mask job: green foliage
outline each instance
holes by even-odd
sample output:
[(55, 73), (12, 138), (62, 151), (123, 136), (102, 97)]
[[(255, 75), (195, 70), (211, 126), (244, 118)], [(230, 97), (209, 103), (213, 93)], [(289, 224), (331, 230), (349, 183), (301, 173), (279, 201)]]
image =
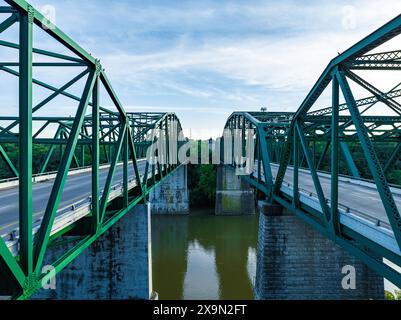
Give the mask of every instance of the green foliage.
[(193, 208), (197, 208), (214, 207), (215, 200), (216, 184), (216, 177), (217, 167), (214, 165), (188, 165), (188, 184), (190, 195), (190, 206)]
[(391, 182), (395, 184), (401, 185), (401, 170), (391, 170), (388, 176), (388, 180)]
[[(359, 171), (362, 178), (368, 179), (372, 179), (372, 177), (366, 160), (361, 145), (358, 143), (348, 143), (352, 157)], [(386, 173), (387, 179), (389, 183), (394, 184), (401, 185), (401, 157), (391, 165)], [(395, 147), (397, 143), (382, 143), (375, 146), (375, 150), (381, 162), (383, 167), (386, 163)], [(331, 168), (331, 163), (330, 159), (331, 151), (331, 146), (321, 164), (319, 170), (330, 172)], [(325, 143), (320, 141), (315, 143), (315, 149), (316, 153), (315, 158), (315, 163), (317, 164), (323, 152)], [(342, 174), (351, 175), (348, 168), (342, 152), (339, 152), (340, 160), (340, 173)], [(306, 161), (303, 161), (302, 167), (307, 167)], [(311, 142), (310, 149), (311, 154), (313, 155), (312, 143)]]
[(394, 294), (388, 291), (385, 291), (385, 296), (386, 300), (401, 300), (401, 291), (399, 290), (395, 290)]

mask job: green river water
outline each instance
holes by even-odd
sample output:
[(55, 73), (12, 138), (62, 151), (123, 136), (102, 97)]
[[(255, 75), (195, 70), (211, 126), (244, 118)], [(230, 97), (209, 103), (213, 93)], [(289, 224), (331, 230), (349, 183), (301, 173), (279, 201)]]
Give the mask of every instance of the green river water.
[(171, 299), (175, 300), (184, 299), (253, 299), (253, 286), (256, 268), (256, 252), (258, 221), (258, 216), (215, 216), (213, 212), (203, 211), (196, 211), (187, 216), (152, 216), (152, 250), (153, 290), (157, 292), (160, 300)]

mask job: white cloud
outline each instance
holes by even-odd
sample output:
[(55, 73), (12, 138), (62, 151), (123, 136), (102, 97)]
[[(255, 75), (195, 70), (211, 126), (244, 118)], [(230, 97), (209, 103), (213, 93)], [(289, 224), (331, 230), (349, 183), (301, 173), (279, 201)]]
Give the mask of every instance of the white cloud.
[[(78, 1), (60, 2), (54, 3), (57, 9), (57, 23), (80, 44), (101, 59), (117, 92), (122, 96), (122, 101), (129, 105), (164, 106), (173, 112), (175, 107), (188, 119), (189, 126), (198, 126), (199, 118), (192, 120), (189, 114), (199, 107), (199, 112), (209, 112), (219, 118), (221, 128), (227, 116), (234, 108), (243, 109), (266, 105), (277, 110), (295, 111), (331, 59), (390, 19), (401, 10), (401, 2), (397, 0), (376, 1), (359, 0), (337, 1), (236, 1), (189, 1), (171, 2), (153, 1), (149, 3), (130, 1), (122, 1), (113, 3), (88, 0), (78, 5)], [(375, 78), (389, 87), (389, 78), (380, 76)], [(34, 4), (42, 5), (53, 2), (48, 0), (34, 0)], [(346, 5), (355, 9), (350, 17)], [(353, 19), (353, 23), (347, 25), (347, 19)]]
[[(116, 52), (102, 58), (114, 78), (122, 78), (133, 86), (161, 85), (186, 95), (210, 98), (217, 95), (218, 87), (211, 90), (203, 90), (189, 83), (184, 86), (180, 83), (180, 77), (184, 73), (206, 72), (219, 75), (228, 81), (233, 80), (238, 81), (245, 87), (256, 86), (274, 96), (280, 106), (282, 101), (288, 101), (285, 93), (300, 95), (297, 101), (301, 102), (328, 62), (339, 52), (343, 51), (392, 16), (395, 8), (400, 7), (400, 3), (393, 1), (382, 3), (354, 1), (356, 12), (356, 28), (352, 30), (342, 29), (343, 5), (321, 3), (309, 6), (290, 5), (290, 3), (270, 5), (241, 5), (227, 4), (218, 9), (214, 8), (206, 14), (202, 13), (194, 14), (192, 24), (226, 14), (240, 14), (251, 19), (253, 23), (258, 25), (262, 20), (271, 27), (286, 26), (288, 30), (298, 25), (303, 32), (288, 34), (284, 31), (281, 39), (276, 32), (261, 34), (247, 34), (230, 38), (220, 34), (214, 37), (209, 37), (197, 43), (187, 35), (174, 46), (150, 54), (134, 54), (127, 52)], [(148, 11), (144, 10), (140, 16), (157, 20), (156, 25), (174, 24), (184, 19), (185, 12), (177, 9), (170, 9), (160, 19), (155, 17), (161, 12), (153, 10)], [(245, 102), (261, 100), (250, 95), (250, 99), (238, 99)], [(229, 100), (235, 97), (226, 91), (220, 91), (226, 94), (225, 98)], [(298, 105), (294, 104), (289, 108), (296, 109)], [(321, 31), (316, 27), (321, 25)]]

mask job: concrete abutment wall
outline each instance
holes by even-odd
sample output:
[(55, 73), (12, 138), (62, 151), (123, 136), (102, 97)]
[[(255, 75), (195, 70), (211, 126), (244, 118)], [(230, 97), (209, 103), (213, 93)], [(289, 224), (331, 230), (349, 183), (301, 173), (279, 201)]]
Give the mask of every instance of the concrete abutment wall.
[[(145, 299), (149, 299), (152, 292), (150, 221), (150, 206), (146, 204), (139, 204), (115, 224), (56, 276), (55, 289), (42, 289), (31, 298), (36, 299), (86, 300)], [(46, 261), (54, 261), (69, 249), (72, 245), (67, 244), (54, 248), (49, 248)]]
[[(189, 214), (189, 200), (187, 184), (187, 166), (182, 166), (162, 181), (149, 195), (149, 202), (145, 204), (138, 204), (115, 224), (56, 276), (55, 289), (40, 289), (31, 299), (85, 300), (150, 299), (152, 294), (151, 237), (151, 214)], [(67, 242), (54, 248), (49, 248), (46, 257), (45, 265), (49, 265), (74, 246)]]
[[(257, 265), (255, 287), (255, 298), (261, 300), (275, 300), (279, 299), (298, 300), (322, 300), (326, 299), (335, 300), (360, 299), (384, 299), (384, 282), (382, 278), (360, 261), (326, 238), (300, 219), (277, 205), (269, 206), (263, 202), (259, 204), (260, 212), (259, 230), (257, 250)], [(353, 289), (353, 278), (348, 281), (345, 277), (352, 277), (352, 269), (356, 271), (354, 279), (355, 289)]]
[(241, 178), (241, 176), (235, 174), (235, 170), (227, 166), (220, 165), (217, 170), (216, 193), (215, 215), (250, 215), (256, 213), (255, 198), (255, 192), (246, 181)]
[(151, 210), (152, 214), (189, 214), (189, 196), (187, 179), (187, 166), (183, 165), (166, 178), (162, 180), (160, 184), (150, 193), (149, 198), (151, 205)]

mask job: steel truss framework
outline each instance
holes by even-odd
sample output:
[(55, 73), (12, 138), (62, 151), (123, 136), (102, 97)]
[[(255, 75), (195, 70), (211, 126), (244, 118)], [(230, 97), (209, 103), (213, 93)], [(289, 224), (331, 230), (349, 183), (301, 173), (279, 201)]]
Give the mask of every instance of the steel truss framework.
[[(169, 160), (169, 152), (161, 165), (156, 152), (153, 163), (146, 162), (145, 172), (141, 175), (138, 170), (137, 159), (145, 157), (148, 146), (154, 141), (145, 140), (152, 129), (159, 129), (159, 134), (152, 137), (155, 142), (163, 134), (165, 140), (170, 138), (170, 127), (175, 126), (180, 133), (183, 129), (174, 113), (126, 113), (99, 61), (94, 58), (43, 16), (24, 0), (5, 0), (8, 6), (0, 6), (0, 13), (9, 15), (6, 19), (0, 23), (0, 34), (15, 24), (19, 26), (19, 43), (0, 41), (0, 46), (15, 49), (19, 57), (19, 62), (0, 62), (0, 70), (19, 78), (19, 117), (0, 117), (0, 123), (9, 122), (6, 126), (0, 127), (0, 156), (10, 171), (19, 181), (19, 249), (16, 257), (12, 254), (4, 240), (0, 238), (0, 294), (22, 299), (29, 298), (43, 283), (49, 280), (52, 274), (41, 274), (47, 248), (51, 245), (56, 246), (61, 237), (68, 235), (76, 235), (77, 242), (72, 248), (51, 264), (59, 272), (137, 204), (146, 200), (147, 194), (165, 177), (173, 172), (180, 164)], [(85, 167), (85, 153), (90, 154), (90, 161), (92, 185), (91, 209), (89, 214), (55, 235), (51, 235), (52, 228), (69, 171), (73, 164), (77, 167)], [(43, 157), (39, 174), (47, 173), (47, 167), (55, 148), (61, 147), (59, 165), (46, 209), (37, 232), (33, 235), (32, 210), (32, 149), (34, 144), (47, 145), (49, 150)], [(55, 87), (45, 82), (33, 78), (33, 67), (77, 67), (77, 65), (86, 69), (61, 87)], [(75, 117), (34, 117), (33, 113), (37, 112), (58, 96), (62, 96), (77, 102), (78, 106)], [(33, 47), (33, 31), (35, 27), (41, 29), (70, 51), (71, 55), (57, 53)], [(121, 196), (109, 201), (113, 178), (119, 161), (123, 164), (123, 186)], [(104, 189), (100, 191), (99, 176), (100, 155), (102, 151), (107, 161), (110, 165)], [(47, 89), (51, 94), (33, 107), (33, 85)], [(19, 153), (19, 166), (13, 164), (4, 148), (4, 144), (17, 144)], [(100, 105), (100, 89), (104, 89), (117, 112)], [(82, 96), (77, 96), (67, 91), (81, 79), (85, 80)], [(43, 58), (50, 58), (52, 62), (33, 62), (33, 54), (39, 55)], [(45, 135), (51, 126), (56, 126), (53, 138)], [(134, 177), (129, 177), (129, 166), (133, 167)], [(36, 122), (41, 124), (36, 131), (32, 128)], [(177, 140), (171, 145), (178, 144)], [(19, 67), (17, 71), (12, 67)]]
[[(32, 117), (32, 123), (40, 123), (39, 129), (34, 132), (32, 142), (37, 145), (48, 146), (48, 151), (40, 160), (40, 170), (35, 174), (40, 175), (49, 173), (48, 164), (58, 146), (61, 150), (58, 154), (59, 158), (63, 153), (63, 150), (67, 144), (75, 119), (70, 117)], [(174, 113), (126, 113), (132, 133), (137, 159), (145, 158), (148, 148), (152, 143), (152, 134), (160, 130), (164, 131), (167, 130), (171, 136), (173, 124), (178, 124), (178, 132), (182, 132), (179, 120)], [(104, 156), (103, 162), (110, 163), (114, 149), (121, 131), (121, 121), (120, 116), (111, 112), (99, 112), (99, 144), (102, 149), (98, 151)], [(12, 130), (18, 129), (19, 117), (4, 116), (0, 116), (0, 122), (11, 122), (6, 128), (0, 128), (0, 156), (6, 165), (11, 175), (18, 178), (18, 170), (1, 144), (19, 144), (19, 133)], [(73, 157), (73, 163), (77, 169), (86, 167), (85, 161), (87, 151), (92, 156), (92, 134), (93, 120), (91, 116), (85, 116), (83, 121), (81, 130), (78, 134), (77, 147)], [(50, 138), (41, 136), (46, 132), (47, 128), (53, 127), (54, 124), (56, 128), (54, 136)], [(62, 159), (55, 159), (58, 163)], [(120, 154), (119, 160), (120, 162), (122, 157)], [(182, 136), (178, 137), (183, 140)]]
[[(242, 132), (242, 157), (246, 157), (247, 141), (255, 140), (255, 170), (244, 178), (260, 191), (271, 204), (280, 204), (311, 225), (321, 233), (363, 261), (371, 268), (400, 287), (401, 283), (401, 274), (383, 262), (383, 257), (401, 267), (401, 256), (340, 223), (339, 198), (339, 180), (342, 174), (351, 175), (355, 179), (366, 178), (361, 176), (350, 148), (350, 144), (359, 145), (368, 169), (370, 181), (374, 183), (388, 219), (389, 225), (398, 246), (397, 250), (401, 249), (401, 218), (385, 174), (399, 160), (401, 151), (401, 105), (394, 99), (401, 95), (399, 84), (388, 92), (382, 92), (354, 72), (356, 70), (399, 70), (400, 66), (401, 51), (367, 54), (373, 50), (401, 33), (401, 15), (388, 23), (332, 60), (322, 74), (299, 108), (296, 113), (274, 112), (238, 112), (231, 114), (224, 129)], [(300, 201), (299, 173), (302, 167), (308, 170), (313, 183), (320, 208), (318, 212)], [(331, 178), (331, 192), (328, 200), (323, 191), (318, 173), (324, 161), (328, 166), (327, 172)], [(331, 107), (312, 111), (326, 88), (331, 92)], [(293, 171), (292, 195), (285, 194), (282, 190), (285, 175), (290, 166)], [(236, 164), (233, 145), (228, 148), (221, 144), (223, 157), (232, 157), (229, 161), (235, 169), (247, 163)], [(372, 95), (356, 101), (349, 81), (371, 93)], [(379, 102), (383, 104), (382, 115), (377, 116), (367, 115), (367, 111)], [(392, 146), (392, 153), (379, 157), (380, 151), (383, 145)], [(340, 163), (346, 163), (347, 172), (340, 171)], [(272, 166), (273, 162), (278, 168), (277, 175), (273, 175)], [(253, 129), (254, 135), (250, 137), (247, 129)], [(342, 93), (345, 103), (339, 104)], [(316, 145), (324, 146), (316, 151)]]

